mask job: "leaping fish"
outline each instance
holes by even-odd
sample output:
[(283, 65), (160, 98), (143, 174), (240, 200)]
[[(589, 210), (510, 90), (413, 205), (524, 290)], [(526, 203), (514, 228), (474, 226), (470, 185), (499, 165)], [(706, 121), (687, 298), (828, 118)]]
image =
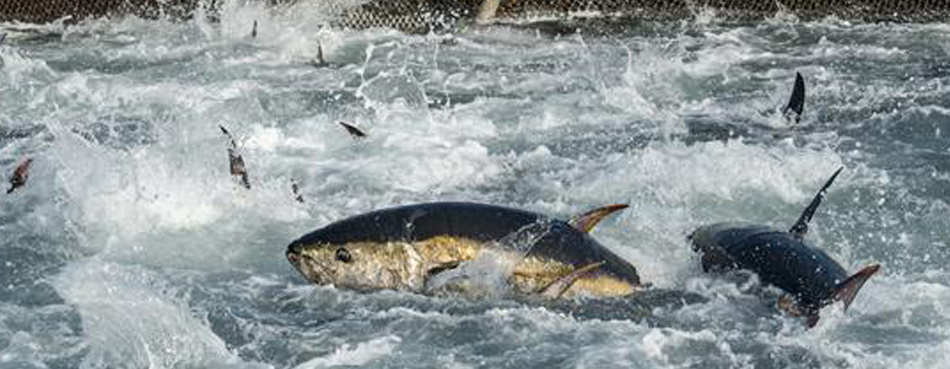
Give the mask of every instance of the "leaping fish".
[(776, 286), (786, 293), (779, 300), (778, 307), (794, 316), (804, 316), (810, 328), (818, 323), (820, 309), (836, 301), (842, 301), (846, 310), (850, 306), (858, 292), (869, 278), (880, 269), (880, 265), (872, 264), (849, 276), (843, 267), (823, 251), (806, 243), (803, 239), (808, 229), (808, 225), (830, 186), (843, 168), (831, 176), (789, 231), (780, 231), (762, 225), (731, 223), (720, 223), (702, 227), (694, 231), (689, 237), (694, 250), (702, 254), (701, 260), (703, 270), (708, 272), (744, 269), (756, 273), (763, 282)]
[(227, 150), (229, 159), (230, 168), (230, 172), (233, 177), (237, 178), (244, 187), (251, 190), (251, 188), (245, 164), (242, 156), (238, 152), (238, 148), (236, 142), (230, 132), (223, 126), (219, 125), (220, 130), (228, 137), (230, 145)]
[[(470, 262), (488, 255), (510, 265), (510, 273), (504, 276), (510, 290), (517, 293), (552, 298), (582, 296), (605, 297), (631, 295), (642, 288), (636, 268), (600, 244), (586, 233), (603, 218), (627, 206), (613, 205), (592, 211), (568, 221), (552, 219), (533, 212), (486, 204), (450, 202), (441, 202), (404, 206), (370, 212), (333, 223), (304, 236), (290, 244), (286, 254), (289, 261), (307, 280), (319, 285), (333, 285), (340, 288), (373, 290), (388, 289), (427, 293), (432, 291), (433, 280)], [(529, 245), (511, 240), (530, 238)]]
[(20, 187), (24, 186), (27, 182), (29, 177), (29, 172), (30, 166), (33, 161), (32, 157), (24, 160), (17, 166), (9, 180), (11, 187), (5, 193), (10, 194)]

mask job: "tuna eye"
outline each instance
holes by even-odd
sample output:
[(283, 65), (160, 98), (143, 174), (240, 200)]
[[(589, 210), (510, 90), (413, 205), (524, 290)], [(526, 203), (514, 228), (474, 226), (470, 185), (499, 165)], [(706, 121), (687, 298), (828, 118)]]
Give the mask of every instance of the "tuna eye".
[(344, 248), (338, 248), (335, 254), (336, 260), (346, 263), (349, 263), (352, 259), (352, 258), (349, 252)]

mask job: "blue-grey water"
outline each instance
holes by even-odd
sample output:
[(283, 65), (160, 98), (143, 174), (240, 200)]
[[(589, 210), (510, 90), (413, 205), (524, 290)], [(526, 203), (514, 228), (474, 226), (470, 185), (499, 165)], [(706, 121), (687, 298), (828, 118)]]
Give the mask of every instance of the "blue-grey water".
[[(0, 368), (319, 368), (336, 366), (410, 368), (942, 368), (950, 359), (950, 191), (950, 25), (859, 24), (833, 19), (806, 23), (783, 15), (757, 24), (725, 24), (708, 15), (697, 20), (663, 24), (634, 24), (602, 34), (552, 36), (527, 29), (495, 28), (453, 36), (405, 35), (391, 31), (340, 31), (320, 27), (305, 10), (275, 14), (251, 6), (228, 9), (219, 23), (119, 19), (90, 21), (71, 27), (3, 25), (8, 40), (0, 47), (0, 173), (5, 179), (23, 157), (35, 158), (28, 185), (0, 199)], [(684, 303), (659, 302), (625, 318), (622, 305), (569, 310), (508, 300), (434, 297), (391, 291), (365, 293), (309, 285), (284, 259), (288, 242), (331, 221), (379, 208), (439, 199), (496, 203), (562, 217), (609, 203), (628, 202), (632, 208), (598, 226), (593, 237), (637, 266), (643, 279), (657, 287), (701, 296)], [(884, 265), (847, 311), (830, 305), (815, 330), (776, 311), (753, 280), (704, 275), (684, 236), (698, 225), (727, 220), (750, 221), (788, 228), (826, 178), (840, 166), (847, 168), (829, 192), (807, 238), (852, 271), (875, 261)], [(217, 125), (233, 132), (247, 163), (253, 189), (245, 190), (228, 175), (227, 142)], [(797, 70), (805, 76), (808, 92), (804, 120), (794, 126), (780, 116)], [(351, 121), (369, 133), (367, 139), (353, 140), (334, 122)], [(309, 63), (321, 43), (332, 66), (318, 69)], [(294, 202), (290, 181), (299, 183), (305, 203)], [(257, 39), (248, 35), (254, 19), (260, 22)]]

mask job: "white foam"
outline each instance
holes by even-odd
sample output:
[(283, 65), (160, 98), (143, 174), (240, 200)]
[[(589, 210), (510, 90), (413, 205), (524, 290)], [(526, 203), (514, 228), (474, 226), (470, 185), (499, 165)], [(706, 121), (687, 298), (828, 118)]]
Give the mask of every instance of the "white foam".
[[(699, 225), (727, 220), (769, 223), (769, 219), (762, 219), (762, 211), (749, 198), (749, 193), (757, 193), (756, 197), (766, 196), (791, 205), (804, 206), (828, 176), (841, 165), (842, 159), (832, 151), (801, 150), (789, 143), (769, 147), (733, 140), (687, 144), (675, 142), (651, 145), (636, 155), (610, 157), (607, 162), (592, 166), (597, 171), (589, 171), (584, 178), (565, 191), (575, 199), (570, 203), (592, 203), (619, 202), (630, 203), (631, 207), (618, 215), (619, 222), (608, 234), (598, 233), (599, 239), (637, 266), (643, 280), (656, 283), (661, 286), (676, 286), (683, 282), (684, 275), (691, 274), (695, 265), (682, 263), (693, 258), (693, 253), (686, 244), (685, 236)], [(836, 190), (849, 185), (846, 172), (836, 183)], [(785, 217), (794, 218), (798, 213)]]
[(338, 348), (331, 354), (325, 356), (312, 359), (296, 366), (295, 369), (309, 369), (324, 368), (342, 366), (359, 366), (366, 365), (374, 361), (392, 354), (402, 341), (401, 338), (395, 335), (389, 335), (382, 337), (373, 339), (369, 341), (358, 343), (355, 347), (345, 344)]
[(187, 305), (173, 297), (170, 290), (163, 292), (164, 287), (161, 280), (143, 269), (92, 259), (76, 263), (65, 269), (55, 282), (56, 288), (66, 300), (78, 310), (82, 318), (83, 332), (90, 351), (83, 359), (83, 365), (90, 367), (171, 367), (201, 363), (219, 363), (234, 360), (223, 341), (212, 332), (205, 322), (190, 313)]

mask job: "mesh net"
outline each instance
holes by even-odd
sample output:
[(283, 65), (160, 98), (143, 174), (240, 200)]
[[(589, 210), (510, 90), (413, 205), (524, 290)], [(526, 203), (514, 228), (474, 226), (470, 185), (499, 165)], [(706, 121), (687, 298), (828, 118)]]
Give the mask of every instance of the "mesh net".
[[(650, 20), (687, 19), (706, 8), (715, 10), (718, 17), (725, 19), (753, 19), (771, 16), (779, 12), (794, 14), (803, 19), (810, 19), (835, 16), (845, 19), (873, 21), (925, 22), (950, 20), (950, 0), (503, 0), (496, 17), (501, 20), (516, 20), (535, 17), (561, 17), (582, 14), (596, 14), (614, 17)], [(224, 0), (0, 0), (0, 21), (17, 21), (33, 23), (43, 23), (67, 17), (76, 20), (91, 17), (131, 14), (147, 18), (162, 17), (188, 18), (199, 5), (213, 10), (216, 3)], [(422, 32), (455, 24), (460, 19), (472, 18), (481, 0), (374, 0), (344, 10), (336, 19), (336, 25), (353, 28), (389, 27), (409, 32)], [(286, 2), (279, 0), (261, 0), (272, 2)]]

